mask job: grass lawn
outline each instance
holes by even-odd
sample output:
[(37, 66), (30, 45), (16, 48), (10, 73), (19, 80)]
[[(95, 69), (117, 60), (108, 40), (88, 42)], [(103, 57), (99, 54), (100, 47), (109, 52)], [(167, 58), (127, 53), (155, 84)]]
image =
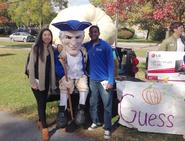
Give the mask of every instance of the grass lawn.
[(147, 56), (147, 51), (149, 51), (145, 48), (143, 49), (135, 49), (135, 52), (138, 57), (141, 57), (146, 58)]
[[(36, 120), (36, 114), (37, 116), (36, 109), (36, 105), (34, 97), (32, 93), (28, 82), (28, 78), (24, 75), (24, 67), (26, 60), (27, 55), (29, 51), (29, 49), (22, 48), (25, 44), (25, 48), (27, 46), (32, 46), (30, 45), (32, 44), (20, 43), (18, 44), (21, 44), (21, 49), (19, 48), (15, 45), (16, 47), (4, 48), (0, 48), (0, 65), (1, 63), (0, 72), (0, 98), (1, 96), (0, 103), (0, 110), (9, 111), (10, 111), (18, 115), (23, 116), (29, 119), (33, 119)], [(47, 108), (48, 114), (49, 115), (51, 115), (56, 112), (54, 106), (55, 108), (56, 103), (49, 103), (48, 110)]]
[(131, 39), (118, 39), (118, 42), (123, 42), (134, 43), (132, 42), (139, 43), (159, 43), (159, 41), (155, 41), (148, 39), (148, 40), (141, 38), (133, 38)]
[(10, 42), (5, 41), (1, 41), (0, 46), (4, 46), (8, 48), (13, 48), (11, 47), (16, 48), (30, 48), (31, 47), (33, 43), (31, 42), (23, 43), (25, 42), (14, 42), (10, 41)]
[[(24, 74), (24, 67), (29, 49), (25, 47), (29, 47), (32, 44), (21, 43), (20, 42), (18, 46), (13, 44), (8, 48), (0, 48), (0, 65), (1, 63), (0, 72), (0, 98), (1, 96), (0, 103), (0, 111), (9, 111), (16, 114), (16, 115), (24, 117), (33, 120), (37, 120), (37, 116), (36, 105), (34, 97), (31, 92), (28, 80)], [(159, 134), (139, 132), (135, 129), (131, 129), (121, 126), (113, 128), (115, 129), (112, 136), (112, 141), (169, 141), (183, 141), (182, 136), (163, 134)], [(80, 129), (76, 131), (81, 135), (87, 136), (91, 138), (91, 137), (95, 140), (99, 141), (103, 140), (103, 132), (102, 128), (98, 128), (97, 132), (90, 132), (86, 130)], [(57, 102), (52, 102), (47, 105), (47, 113), (51, 121), (55, 119), (57, 110)], [(140, 70), (136, 77), (144, 79), (145, 62), (139, 64)], [(20, 48), (17, 47), (20, 46)]]

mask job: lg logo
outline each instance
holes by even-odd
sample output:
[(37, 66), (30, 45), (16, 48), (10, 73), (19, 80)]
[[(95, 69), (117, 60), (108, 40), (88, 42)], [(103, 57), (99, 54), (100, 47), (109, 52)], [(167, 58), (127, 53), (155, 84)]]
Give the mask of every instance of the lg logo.
[(152, 59), (153, 58), (157, 58), (161, 57), (161, 54), (153, 54), (155, 53), (151, 54)]

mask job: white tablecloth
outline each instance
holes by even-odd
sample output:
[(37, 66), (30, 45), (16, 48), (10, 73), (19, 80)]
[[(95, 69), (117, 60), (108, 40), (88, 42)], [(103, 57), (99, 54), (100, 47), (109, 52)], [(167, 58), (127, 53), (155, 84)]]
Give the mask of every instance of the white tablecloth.
[(169, 84), (165, 83), (145, 82), (117, 81), (117, 90), (118, 98), (120, 102), (118, 106), (118, 112), (120, 116), (119, 123), (125, 126), (132, 128), (136, 128), (140, 131), (151, 132), (178, 134), (185, 135), (185, 83)]

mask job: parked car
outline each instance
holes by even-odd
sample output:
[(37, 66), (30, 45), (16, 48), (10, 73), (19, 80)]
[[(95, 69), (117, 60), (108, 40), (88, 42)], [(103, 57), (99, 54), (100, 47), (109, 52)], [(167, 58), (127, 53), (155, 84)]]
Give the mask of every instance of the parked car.
[(14, 33), (9, 36), (10, 40), (15, 41), (31, 42), (34, 42), (36, 38), (36, 37), (26, 32), (16, 32)]

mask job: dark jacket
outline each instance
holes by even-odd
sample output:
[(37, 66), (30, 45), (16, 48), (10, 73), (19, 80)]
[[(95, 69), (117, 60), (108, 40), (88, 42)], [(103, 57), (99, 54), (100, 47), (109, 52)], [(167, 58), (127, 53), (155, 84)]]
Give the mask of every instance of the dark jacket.
[(59, 54), (60, 54), (56, 48), (54, 51), (55, 65), (55, 70), (57, 79), (61, 80), (60, 79), (65, 75), (64, 73), (64, 69), (60, 61), (59, 60)]

